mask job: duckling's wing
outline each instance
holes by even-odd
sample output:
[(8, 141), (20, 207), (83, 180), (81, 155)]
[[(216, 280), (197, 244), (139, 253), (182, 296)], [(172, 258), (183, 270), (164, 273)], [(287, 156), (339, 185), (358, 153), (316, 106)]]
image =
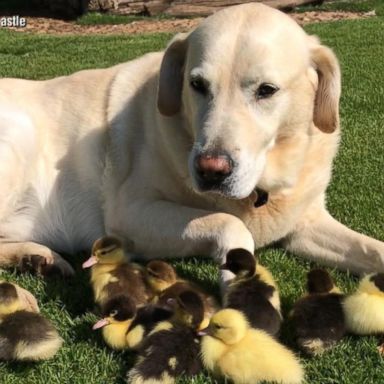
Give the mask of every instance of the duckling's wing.
[(200, 344), (198, 339), (192, 330), (182, 326), (174, 325), (171, 329), (155, 332), (145, 339), (140, 350), (140, 355), (137, 363), (134, 368), (135, 376), (139, 376), (146, 380), (164, 380), (164, 382), (171, 378), (175, 378), (181, 375), (185, 375), (190, 376), (198, 374), (202, 369), (202, 364), (199, 356), (200, 350)]
[(0, 345), (4, 346), (4, 351), (0, 351), (0, 356), (5, 359), (26, 360), (38, 360), (50, 358), (55, 354), (62, 344), (62, 340), (58, 335), (56, 330), (51, 323), (39, 314), (26, 311), (19, 311), (7, 316), (2, 322), (0, 326)]
[(265, 283), (258, 279), (253, 278), (237, 283), (228, 293), (226, 300), (226, 306), (240, 311), (245, 314), (252, 327), (265, 330), (272, 335), (277, 335), (280, 329), (282, 320), (279, 312), (274, 308), (269, 299), (272, 297), (275, 291), (274, 287)]
[(334, 341), (340, 340), (346, 332), (345, 319), (342, 305), (343, 295), (339, 294), (331, 294), (321, 295), (314, 294), (304, 298), (296, 303), (294, 307), (292, 318), (297, 337), (304, 339), (316, 339)]
[(146, 304), (148, 300), (148, 296), (147, 287), (144, 280), (142, 271), (129, 264), (122, 264), (110, 273), (114, 278), (114, 282), (109, 283), (105, 288), (107, 292), (108, 297), (119, 295), (123, 293), (128, 295), (139, 305)]
[(0, 360), (6, 361), (13, 360), (14, 358), (14, 352), (15, 346), (6, 335), (6, 331), (0, 326)]

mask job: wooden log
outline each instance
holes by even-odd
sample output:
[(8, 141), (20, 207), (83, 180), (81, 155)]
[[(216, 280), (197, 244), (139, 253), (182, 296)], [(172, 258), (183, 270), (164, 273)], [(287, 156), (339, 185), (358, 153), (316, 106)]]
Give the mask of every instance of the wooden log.
[[(185, 0), (181, 1), (179, 0), (174, 2), (163, 12), (168, 15), (181, 17), (184, 16), (207, 16), (218, 10), (228, 6), (240, 4), (245, 2), (234, 0), (214, 0), (210, 1), (206, 0)], [(320, 0), (264, 0), (255, 2), (261, 2), (274, 8), (282, 10), (289, 10), (297, 6), (301, 5), (318, 3)]]
[[(244, 3), (249, 1), (233, 0), (148, 0), (112, 0), (115, 5), (114, 9), (110, 9), (111, 12), (121, 14), (146, 14), (152, 16), (162, 13), (172, 16), (184, 17), (189, 16), (207, 16), (225, 7)], [(318, 4), (323, 2), (325, 0), (254, 0), (254, 2), (261, 2), (275, 8), (282, 10), (288, 10), (300, 5), (311, 4)]]

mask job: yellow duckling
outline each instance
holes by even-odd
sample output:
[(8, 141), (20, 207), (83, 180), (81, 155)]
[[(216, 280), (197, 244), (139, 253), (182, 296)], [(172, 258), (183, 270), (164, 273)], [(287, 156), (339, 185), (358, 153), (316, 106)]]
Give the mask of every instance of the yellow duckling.
[(185, 315), (173, 320), (160, 322), (149, 334), (144, 340), (140, 348), (138, 359), (134, 367), (128, 373), (128, 383), (133, 384), (174, 384), (179, 376), (187, 377), (191, 377), (200, 373), (202, 369), (202, 365), (200, 355), (200, 339), (197, 334), (197, 328), (201, 323), (201, 321), (204, 316), (204, 305), (199, 295), (192, 291), (187, 291), (180, 294), (173, 304), (175, 307), (180, 306)]
[(356, 292), (351, 295), (346, 297), (343, 304), (347, 330), (352, 333), (359, 335), (382, 334), (384, 333), (384, 273), (376, 273), (374, 274), (369, 274), (362, 279)]
[(297, 339), (297, 344), (302, 350), (311, 355), (319, 355), (331, 348), (339, 342), (346, 333), (345, 319), (342, 304), (344, 296), (334, 284), (331, 277), (328, 272), (322, 269), (312, 269), (307, 276), (307, 284), (308, 294), (300, 299), (296, 302), (290, 315), (294, 328)]
[(255, 328), (262, 329), (272, 335), (277, 335), (280, 329), (282, 318), (280, 310), (280, 301), (277, 286), (270, 272), (264, 267), (257, 263), (256, 257), (247, 250), (239, 248), (229, 251), (227, 255), (226, 262), (219, 268), (228, 270), (235, 274), (235, 277), (229, 281), (223, 300), (224, 307), (236, 309), (244, 313), (251, 326)]
[(63, 342), (56, 330), (50, 322), (38, 313), (32, 312), (25, 310), (25, 305), (20, 299), (16, 288), (12, 283), (2, 282), (0, 285), (0, 360), (35, 361), (50, 359), (57, 353)]
[(201, 351), (203, 363), (207, 370), (218, 376), (223, 376), (237, 384), (255, 384), (265, 381), (278, 382), (282, 384), (290, 384), (301, 383), (304, 377), (304, 371), (299, 361), (291, 351), (277, 341), (263, 330), (251, 328), (245, 316), (239, 311), (232, 309), (223, 309), (215, 314), (211, 319), (209, 327), (200, 333), (203, 337), (201, 344)]
[(92, 267), (91, 274), (91, 282), (94, 292), (95, 302), (102, 306), (106, 302), (115, 296), (119, 296), (123, 293), (131, 297), (136, 306), (145, 305), (151, 297), (145, 279), (143, 270), (137, 265), (129, 262), (124, 253), (120, 240), (112, 236), (106, 236), (99, 239), (93, 244), (92, 255), (87, 261), (83, 263), (83, 268), (88, 268)]
[(203, 328), (207, 326), (212, 315), (219, 309), (219, 305), (213, 296), (208, 294), (195, 284), (189, 281), (181, 279), (178, 277), (173, 267), (169, 264), (160, 260), (153, 260), (147, 264), (146, 269), (147, 279), (149, 284), (156, 295), (155, 302), (162, 306), (167, 306), (170, 300), (176, 300), (182, 292), (189, 291), (194, 291), (199, 295), (204, 305), (204, 318), (202, 321), (201, 327)]

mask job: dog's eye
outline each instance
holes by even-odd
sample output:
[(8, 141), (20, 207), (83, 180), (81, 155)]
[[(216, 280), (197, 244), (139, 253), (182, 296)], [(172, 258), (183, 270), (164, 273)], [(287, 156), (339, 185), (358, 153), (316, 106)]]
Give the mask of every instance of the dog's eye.
[(279, 89), (278, 87), (272, 84), (266, 83), (264, 83), (260, 85), (256, 92), (256, 98), (259, 99), (263, 99), (271, 97), (274, 93), (276, 93)]
[(190, 86), (197, 92), (203, 95), (206, 95), (208, 91), (207, 85), (205, 81), (203, 79), (199, 78), (192, 78), (190, 81)]

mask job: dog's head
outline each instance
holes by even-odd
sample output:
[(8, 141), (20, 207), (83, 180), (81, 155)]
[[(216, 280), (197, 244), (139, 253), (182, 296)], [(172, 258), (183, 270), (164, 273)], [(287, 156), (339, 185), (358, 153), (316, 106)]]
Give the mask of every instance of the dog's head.
[(340, 73), (337, 60), (331, 50), (321, 45), (316, 38), (308, 36), (289, 16), (263, 5), (252, 3), (228, 8), (209, 17), (193, 33), (177, 35), (168, 46), (161, 65), (158, 95), (158, 107), (161, 114), (168, 116), (183, 114), (194, 139), (194, 145), (189, 157), (189, 167), (193, 185), (199, 192), (213, 191), (235, 199), (245, 198), (258, 186), (269, 191), (293, 186), (304, 161), (305, 153), (313, 133), (313, 122), (319, 132), (332, 133), (339, 127), (338, 108), (340, 92)]

